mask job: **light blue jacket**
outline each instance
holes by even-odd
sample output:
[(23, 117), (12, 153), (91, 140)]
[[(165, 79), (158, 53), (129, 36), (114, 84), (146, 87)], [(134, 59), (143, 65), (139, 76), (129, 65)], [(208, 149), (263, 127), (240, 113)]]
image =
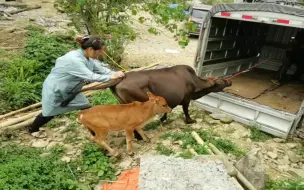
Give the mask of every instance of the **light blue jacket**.
[(56, 62), (55, 67), (53, 67), (50, 73), (47, 77), (43, 84), (42, 95), (42, 112), (43, 116), (53, 116), (68, 112), (85, 108), (87, 108), (90, 104), (86, 97), (85, 97), (83, 93), (79, 93), (66, 107), (61, 107), (60, 103), (69, 96), (67, 94), (73, 90), (80, 90), (83, 86), (86, 81), (93, 82), (99, 81), (100, 82), (104, 82), (109, 81), (111, 76), (116, 73), (105, 67), (100, 61), (96, 60), (90, 58), (89, 60), (85, 57), (82, 50), (78, 49), (79, 50), (73, 50), (62, 56), (57, 59)]

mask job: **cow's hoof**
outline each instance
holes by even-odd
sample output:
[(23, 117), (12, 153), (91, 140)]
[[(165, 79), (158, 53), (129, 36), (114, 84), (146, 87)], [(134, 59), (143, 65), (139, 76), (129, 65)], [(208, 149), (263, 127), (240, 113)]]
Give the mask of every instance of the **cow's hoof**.
[(185, 122), (187, 124), (191, 124), (196, 123), (196, 120), (190, 119), (186, 119)]

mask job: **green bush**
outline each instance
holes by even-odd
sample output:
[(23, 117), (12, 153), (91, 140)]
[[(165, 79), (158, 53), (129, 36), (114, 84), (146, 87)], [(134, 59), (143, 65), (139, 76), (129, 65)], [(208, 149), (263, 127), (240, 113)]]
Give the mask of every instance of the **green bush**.
[(57, 156), (52, 154), (44, 157), (40, 157), (41, 150), (33, 148), (12, 146), (9, 146), (0, 148), (0, 166), (1, 170), (0, 175), (0, 185), (1, 189), (22, 190), (20, 189), (42, 190), (40, 189), (49, 190), (59, 189), (66, 190), (70, 189), (72, 190), (77, 188), (78, 184), (73, 177), (70, 172), (66, 164), (60, 161)]
[(100, 180), (116, 180), (114, 165), (110, 161), (110, 160), (100, 148), (98, 145), (89, 143), (84, 145), (82, 155), (78, 160), (67, 163), (63, 162), (59, 159), (63, 154), (65, 150), (63, 146), (54, 146), (49, 152), (45, 152), (41, 149), (14, 145), (8, 145), (0, 148), (0, 166), (1, 170), (0, 175), (0, 185), (1, 189), (14, 190), (21, 190), (25, 189), (38, 190), (84, 190), (93, 189), (92, 187)]
[[(1, 71), (0, 78), (0, 95), (2, 100), (0, 102), (0, 114), (13, 110), (18, 109), (37, 102), (41, 100), (42, 84), (45, 79), (54, 65), (57, 58), (63, 55), (76, 46), (76, 45), (69, 36), (45, 35), (42, 29), (31, 26), (26, 28), (29, 30), (29, 34), (24, 51), (15, 55), (10, 55), (12, 59), (1, 60), (0, 67)], [(2, 58), (4, 56), (9, 52), (4, 52), (0, 52)]]

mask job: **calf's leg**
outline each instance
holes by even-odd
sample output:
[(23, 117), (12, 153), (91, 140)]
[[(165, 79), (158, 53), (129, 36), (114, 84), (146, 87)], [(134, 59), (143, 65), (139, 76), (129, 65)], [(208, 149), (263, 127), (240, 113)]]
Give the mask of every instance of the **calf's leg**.
[(145, 134), (141, 127), (142, 126), (139, 126), (135, 128), (136, 130), (140, 135), (145, 142), (149, 142), (150, 140), (149, 139)]
[(93, 140), (103, 148), (104, 148), (109, 151), (110, 155), (116, 157), (120, 154), (119, 153), (110, 147), (106, 142), (106, 140), (107, 132), (101, 133), (102, 132), (96, 133), (94, 131), (95, 135), (92, 134), (92, 138), (91, 136), (92, 140)]
[(134, 155), (132, 142), (133, 136), (133, 130), (126, 130), (126, 135), (127, 149), (128, 153), (130, 156)]

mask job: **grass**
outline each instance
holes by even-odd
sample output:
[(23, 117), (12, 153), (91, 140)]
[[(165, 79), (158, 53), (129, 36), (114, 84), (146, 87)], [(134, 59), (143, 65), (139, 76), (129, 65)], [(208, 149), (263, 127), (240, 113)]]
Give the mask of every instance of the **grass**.
[(265, 190), (303, 190), (304, 188), (304, 178), (298, 178), (300, 179), (295, 179), (279, 180), (271, 181), (267, 182), (265, 186)]
[(1, 189), (14, 189), (18, 190), (25, 189), (39, 190), (43, 189), (46, 190), (50, 189), (73, 190), (92, 189), (99, 180), (116, 180), (114, 165), (110, 161), (110, 160), (98, 146), (94, 144), (88, 143), (83, 146), (83, 151), (81, 157), (76, 160), (69, 163), (62, 162), (60, 158), (63, 154), (65, 150), (63, 146), (56, 146), (50, 149), (48, 154), (44, 154), (44, 156), (39, 156), (44, 153), (43, 149), (21, 146), (11, 144), (4, 146), (0, 149), (0, 166), (1, 170), (0, 175), (0, 185)]
[(173, 133), (167, 133), (163, 134), (160, 138), (165, 139), (171, 139), (173, 141), (177, 141), (182, 140), (183, 142), (184, 143), (180, 146), (184, 149), (188, 148), (187, 147), (192, 145), (192, 146), (197, 144), (195, 139), (192, 137), (191, 133), (185, 130), (183, 132)]
[(260, 132), (260, 127), (256, 126), (252, 126), (250, 127), (251, 133), (251, 137), (250, 137), (253, 141), (260, 142), (264, 142), (273, 138), (274, 137), (270, 135), (261, 131)]
[(111, 92), (109, 89), (108, 89), (95, 93), (90, 99), (90, 101), (94, 107), (96, 105), (115, 104), (119, 104), (119, 102)]
[[(227, 139), (218, 138), (218, 139), (213, 137), (216, 136), (210, 131), (209, 131), (200, 130), (196, 131), (199, 135), (206, 143), (210, 142), (213, 144), (220, 150), (227, 154), (229, 153), (238, 157), (244, 156), (246, 153), (245, 151), (238, 148), (234, 143)], [(208, 152), (207, 147), (198, 145), (196, 141), (192, 136), (188, 129), (186, 129), (181, 132), (173, 133), (166, 133), (161, 136), (161, 138), (166, 139), (171, 139), (172, 141), (176, 141), (181, 140), (183, 143), (181, 147), (184, 149), (191, 147), (199, 154), (205, 155), (209, 153)]]
[(154, 130), (158, 128), (160, 126), (161, 122), (159, 121), (156, 121), (152, 122), (146, 125), (143, 130), (145, 131)]
[(191, 152), (187, 150), (188, 151), (185, 151), (179, 154), (178, 157), (180, 157), (186, 159), (191, 159), (193, 156)]
[(157, 150), (160, 154), (164, 155), (169, 156), (175, 153), (174, 150), (171, 149), (163, 145), (158, 145), (156, 148), (156, 152)]

